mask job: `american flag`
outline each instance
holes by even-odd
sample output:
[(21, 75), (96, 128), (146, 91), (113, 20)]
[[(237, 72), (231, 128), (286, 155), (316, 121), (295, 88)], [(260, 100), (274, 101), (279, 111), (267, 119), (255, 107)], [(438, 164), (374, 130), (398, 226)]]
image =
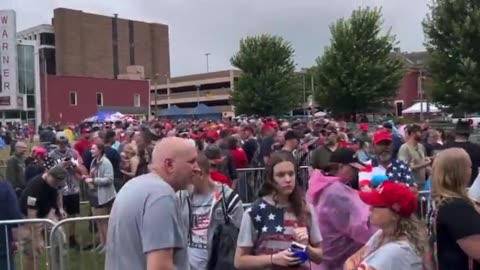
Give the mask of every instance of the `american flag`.
[[(291, 243), (295, 241), (294, 230), (297, 227), (307, 227), (303, 222), (299, 222), (291, 208), (283, 208), (275, 207), (262, 199), (258, 199), (252, 206), (248, 211), (248, 212), (257, 234), (254, 244), (255, 253), (258, 255), (270, 255), (287, 249), (290, 247)], [(300, 266), (295, 268), (299, 270), (303, 269), (307, 269), (308, 262)], [(285, 269), (283, 268), (275, 267), (271, 269)]]
[(249, 214), (256, 230), (262, 234), (266, 235), (278, 233), (282, 233), (285, 231), (284, 224), (284, 209), (275, 207), (263, 201), (259, 203), (253, 205)]

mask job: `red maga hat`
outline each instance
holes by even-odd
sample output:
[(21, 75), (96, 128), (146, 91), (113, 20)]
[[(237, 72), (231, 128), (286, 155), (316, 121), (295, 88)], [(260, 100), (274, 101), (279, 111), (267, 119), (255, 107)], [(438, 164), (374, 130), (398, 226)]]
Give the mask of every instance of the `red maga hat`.
[(372, 191), (368, 191), (360, 192), (359, 195), (363, 202), (374, 207), (385, 207), (389, 208), (401, 216), (405, 217), (409, 217), (413, 214), (417, 207), (417, 198), (407, 185), (401, 183), (397, 183), (392, 181), (385, 181), (376, 189)]

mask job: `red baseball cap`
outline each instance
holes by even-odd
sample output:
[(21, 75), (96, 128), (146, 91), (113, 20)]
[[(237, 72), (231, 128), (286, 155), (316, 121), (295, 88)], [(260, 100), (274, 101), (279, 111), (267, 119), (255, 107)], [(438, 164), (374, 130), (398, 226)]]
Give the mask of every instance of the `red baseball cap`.
[(215, 141), (219, 139), (219, 135), (217, 131), (212, 130), (208, 130), (205, 136), (208, 139)]
[(86, 127), (87, 128), (83, 128), (81, 131), (81, 134), (87, 134), (91, 133), (91, 130), (90, 129)]
[(417, 207), (417, 198), (407, 185), (401, 183), (397, 183), (392, 181), (385, 181), (376, 189), (372, 191), (368, 191), (360, 192), (359, 195), (363, 202), (374, 207), (387, 207), (401, 216), (405, 217), (409, 217), (413, 214)]
[(377, 131), (373, 134), (373, 140), (374, 144), (376, 144), (382, 141), (392, 141), (392, 137), (391, 133), (387, 130), (386, 129), (382, 129)]
[(360, 123), (359, 125), (359, 129), (362, 131), (368, 131), (369, 127), (368, 123)]

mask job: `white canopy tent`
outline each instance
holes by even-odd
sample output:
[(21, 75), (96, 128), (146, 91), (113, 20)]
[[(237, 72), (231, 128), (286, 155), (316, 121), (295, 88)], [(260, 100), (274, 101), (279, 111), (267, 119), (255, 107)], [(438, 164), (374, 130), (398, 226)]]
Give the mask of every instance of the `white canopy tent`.
[(327, 113), (322, 111), (317, 111), (319, 112), (314, 113), (314, 117), (324, 117), (328, 114)]
[[(438, 113), (442, 111), (438, 108), (438, 107), (431, 103), (428, 106), (429, 106), (429, 110), (427, 110), (427, 106), (427, 102), (418, 102), (416, 103), (410, 107), (402, 111), (402, 113), (406, 114), (410, 114), (421, 113), (422, 109), (425, 114), (427, 111), (431, 113)], [(423, 110), (422, 108), (423, 105)]]

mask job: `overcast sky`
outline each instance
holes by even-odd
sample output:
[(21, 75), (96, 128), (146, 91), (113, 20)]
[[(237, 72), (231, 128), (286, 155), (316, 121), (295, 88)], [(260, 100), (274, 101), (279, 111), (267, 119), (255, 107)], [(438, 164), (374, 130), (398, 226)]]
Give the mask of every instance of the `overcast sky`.
[(329, 42), (330, 35), (328, 26), (337, 19), (347, 16), (359, 6), (383, 6), (384, 20), (384, 29), (391, 29), (396, 36), (402, 51), (415, 51), (422, 50), (424, 40), (421, 23), (428, 11), (427, 5), (431, 0), (1, 0), (0, 9), (15, 9), (17, 13), (17, 31), (40, 24), (50, 23), (54, 8), (61, 7), (83, 10), (87, 12), (109, 15), (116, 13), (122, 18), (169, 24), (171, 68), (172, 76), (206, 72), (205, 52), (210, 52), (210, 71), (227, 69), (231, 67), (229, 59), (238, 49), (240, 39), (246, 36), (267, 33), (280, 35), (291, 42), (296, 52), (295, 59), (299, 68), (311, 66)]

